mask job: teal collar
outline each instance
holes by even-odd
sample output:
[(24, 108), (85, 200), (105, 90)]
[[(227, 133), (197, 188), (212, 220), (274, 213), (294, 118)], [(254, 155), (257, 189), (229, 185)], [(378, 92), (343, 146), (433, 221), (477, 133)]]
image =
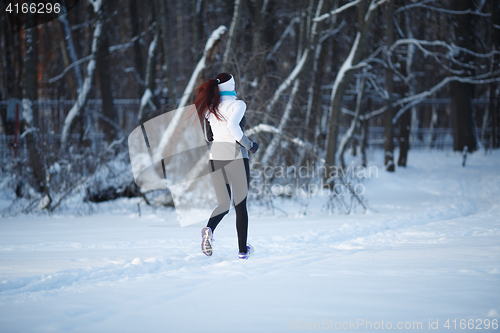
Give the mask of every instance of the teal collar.
[(236, 98), (237, 94), (236, 96), (236, 91), (221, 91), (219, 92), (220, 96), (235, 96)]

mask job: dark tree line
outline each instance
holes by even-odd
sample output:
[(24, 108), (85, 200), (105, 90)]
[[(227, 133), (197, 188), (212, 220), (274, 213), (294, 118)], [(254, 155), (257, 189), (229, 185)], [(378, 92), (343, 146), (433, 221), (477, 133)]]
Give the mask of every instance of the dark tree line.
[[(176, 1), (172, 0), (87, 0), (56, 20), (16, 33), (11, 31), (7, 17), (0, 15), (0, 101), (16, 98), (23, 101), (23, 128), (36, 190), (50, 197), (47, 169), (65, 157), (71, 147), (90, 145), (83, 139), (87, 133), (103, 133), (108, 144), (121, 137), (139, 124), (179, 105), (184, 97), (190, 103), (193, 97), (188, 84), (194, 78), (198, 84), (222, 71), (234, 73), (237, 80), (238, 97), (246, 101), (250, 133), (257, 136), (263, 148), (255, 158), (263, 164), (301, 165), (308, 160), (318, 160), (330, 166), (343, 165), (346, 152), (361, 153), (360, 163), (365, 165), (369, 128), (384, 126), (385, 169), (390, 171), (407, 164), (410, 132), (422, 126), (439, 127), (436, 110), (422, 112), (418, 104), (429, 98), (451, 98), (448, 114), (440, 114), (442, 124), (452, 124), (455, 150), (471, 152), (478, 149), (482, 140), (490, 148), (500, 148), (500, 10), (498, 1), (476, 0), (301, 0), (297, 1), (257, 0)], [(39, 134), (61, 133), (58, 151), (45, 160), (37, 155), (41, 152)], [(45, 100), (72, 100), (72, 106), (66, 108), (63, 123), (39, 108)], [(117, 99), (141, 100), (130, 117), (121, 115), (115, 103)], [(14, 124), (7, 119), (7, 108), (0, 108), (2, 133), (14, 135)], [(209, 51), (205, 50), (212, 35), (222, 24), (227, 28)], [(92, 114), (87, 101), (100, 100), (99, 117)], [(477, 108), (472, 102), (477, 99), (489, 100), (487, 107)], [(203, 69), (192, 78), (200, 59), (205, 59)], [(69, 138), (74, 133), (81, 134), (81, 140), (72, 142)], [(395, 142), (399, 147), (399, 157), (394, 156)]]

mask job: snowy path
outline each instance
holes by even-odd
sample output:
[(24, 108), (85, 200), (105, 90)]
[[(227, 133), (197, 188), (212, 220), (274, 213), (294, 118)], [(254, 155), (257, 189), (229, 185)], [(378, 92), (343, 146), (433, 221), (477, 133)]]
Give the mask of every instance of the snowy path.
[[(288, 332), (316, 324), (316, 328), (355, 329), (348, 321), (360, 323), (355, 331), (370, 332), (383, 323), (384, 329), (402, 327), (406, 331), (429, 331), (429, 321), (438, 323), (438, 331), (469, 331), (458, 327), (460, 320), (499, 320), (500, 307), (500, 154), (487, 155), (478, 153), (470, 157), (466, 168), (462, 168), (459, 154), (412, 152), (409, 167), (392, 175), (381, 171), (379, 176), (366, 182), (366, 196), (377, 213), (344, 216), (320, 214), (321, 200), (312, 202), (306, 217), (280, 217), (250, 216), (250, 241), (256, 249), (256, 255), (244, 263), (236, 259), (236, 235), (233, 215), (228, 215), (216, 231), (215, 255), (208, 259), (199, 250), (199, 225), (180, 228), (171, 211), (144, 214), (140, 219), (125, 207), (134, 206), (124, 201), (117, 203), (114, 212), (102, 206), (103, 213), (81, 217), (60, 216), (7, 218), (0, 221), (0, 332)], [(298, 209), (293, 203), (284, 203), (279, 206), (293, 216)], [(405, 329), (404, 325), (420, 322), (423, 329)], [(450, 319), (450, 330), (443, 326)], [(484, 328), (480, 331), (500, 331)], [(452, 328), (456, 318), (457, 329)]]

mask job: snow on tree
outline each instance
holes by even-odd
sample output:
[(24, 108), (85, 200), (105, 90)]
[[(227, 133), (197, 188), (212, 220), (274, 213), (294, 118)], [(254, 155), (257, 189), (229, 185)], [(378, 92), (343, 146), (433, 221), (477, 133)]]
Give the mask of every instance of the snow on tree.
[(61, 138), (61, 150), (66, 150), (68, 143), (68, 138), (74, 122), (80, 114), (86, 103), (90, 93), (95, 72), (99, 42), (102, 34), (103, 22), (102, 9), (101, 11), (102, 4), (102, 0), (88, 0), (91, 4), (93, 6), (94, 12), (97, 16), (97, 19), (94, 30), (91, 51), (90, 60), (87, 66), (87, 76), (84, 81), (81, 91), (78, 95), (77, 100), (66, 116), (63, 127)]

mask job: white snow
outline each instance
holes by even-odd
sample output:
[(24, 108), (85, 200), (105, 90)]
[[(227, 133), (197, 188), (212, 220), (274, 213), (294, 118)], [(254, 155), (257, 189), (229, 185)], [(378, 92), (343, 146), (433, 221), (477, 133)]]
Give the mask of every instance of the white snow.
[[(234, 213), (227, 215), (215, 232), (214, 257), (205, 257), (200, 250), (200, 224), (180, 228), (173, 209), (153, 209), (141, 203), (142, 217), (137, 216), (137, 199), (126, 199), (94, 205), (94, 215), (79, 216), (67, 211), (49, 216), (21, 216), (0, 219), (0, 332), (286, 332), (319, 322), (324, 327), (359, 321), (390, 325), (422, 322), (422, 328), (407, 331), (465, 332), (473, 329), (453, 329), (453, 320), (483, 320), (483, 332), (499, 330), (484, 329), (484, 322), (500, 319), (500, 152), (470, 154), (465, 169), (461, 165), (461, 154), (411, 151), (407, 168), (398, 168), (394, 174), (380, 171), (378, 178), (365, 179), (366, 197), (373, 210), (368, 214), (331, 215), (321, 210), (326, 197), (312, 198), (306, 208), (301, 200), (274, 200), (276, 216), (250, 201), (249, 241), (257, 251), (248, 261), (238, 261)], [(383, 151), (372, 153), (370, 162), (383, 170)], [(363, 332), (377, 331), (361, 325), (356, 331)], [(430, 322), (439, 324), (437, 331), (428, 328)], [(0, 209), (10, 203), (3, 198)], [(451, 329), (443, 327), (449, 318)]]
[(22, 101), (22, 116), (25, 120), (26, 123), (29, 124), (30, 127), (33, 127), (33, 119), (32, 102), (31, 100), (27, 98), (23, 98)]

